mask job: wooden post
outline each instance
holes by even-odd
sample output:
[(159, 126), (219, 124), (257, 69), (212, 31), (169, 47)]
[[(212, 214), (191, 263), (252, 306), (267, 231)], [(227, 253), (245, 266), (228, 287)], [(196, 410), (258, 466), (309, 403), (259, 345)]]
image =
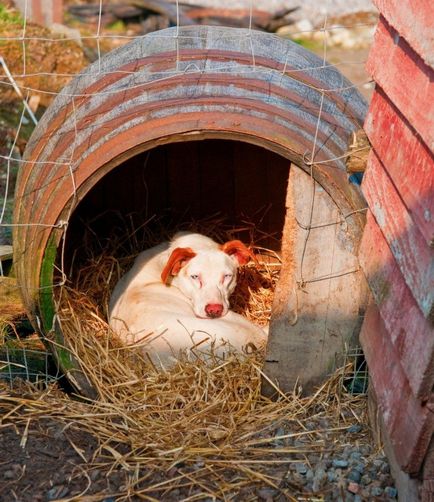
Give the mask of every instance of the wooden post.
[(49, 27), (55, 23), (63, 23), (63, 0), (15, 0), (16, 5), (23, 15), (26, 15), (27, 20), (43, 26)]

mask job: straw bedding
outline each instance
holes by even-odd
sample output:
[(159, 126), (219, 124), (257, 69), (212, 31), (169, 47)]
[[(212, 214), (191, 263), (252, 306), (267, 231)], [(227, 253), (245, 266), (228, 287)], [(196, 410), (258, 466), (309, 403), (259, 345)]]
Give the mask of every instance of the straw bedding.
[[(256, 357), (241, 359), (235, 356), (212, 367), (197, 362), (182, 362), (168, 373), (157, 373), (145, 362), (135, 361), (134, 369), (126, 363), (125, 351), (106, 347), (95, 339), (90, 339), (95, 367), (84, 365), (86, 370), (91, 372), (93, 383), (98, 386), (102, 397), (96, 402), (77, 401), (54, 388), (41, 392), (27, 390), (27, 397), (5, 393), (0, 401), (3, 423), (13, 422), (15, 426), (22, 426), (22, 444), (27, 440), (27, 432), (37, 420), (49, 418), (62, 425), (61, 430), (86, 432), (97, 444), (93, 453), (71, 446), (81, 452), (82, 466), (74, 475), (90, 481), (97, 469), (108, 478), (120, 471), (124, 473), (123, 482), (110, 491), (97, 491), (91, 482), (84, 482), (83, 492), (66, 499), (87, 501), (102, 500), (111, 494), (118, 500), (267, 500), (266, 494), (272, 494), (268, 500), (311, 500), (295, 473), (298, 462), (313, 466), (343, 452), (351, 437), (348, 426), (365, 420), (365, 400), (341, 392), (342, 373), (337, 373), (312, 397), (302, 399), (294, 393), (288, 396), (279, 395), (276, 402), (260, 396), (260, 360)], [(317, 501), (328, 492), (325, 486), (317, 494)], [(358, 435), (358, 442), (368, 441), (366, 433)]]
[[(5, 391), (0, 400), (0, 411), (3, 415), (3, 424), (10, 422), (24, 426), (23, 439), (32, 421), (49, 418), (72, 430), (85, 431), (98, 445), (91, 455), (78, 448), (82, 462), (79, 475), (87, 480), (81, 492), (63, 500), (98, 501), (112, 495), (118, 500), (309, 500), (310, 496), (295, 469), (298, 462), (313, 466), (341, 453), (348, 442), (347, 428), (354, 423), (365, 423), (365, 399), (347, 394), (342, 385), (345, 368), (335, 374), (311, 397), (301, 398), (296, 389), (289, 395), (284, 395), (273, 382), (277, 397), (273, 401), (260, 395), (261, 379), (266, 378), (261, 369), (262, 354), (242, 355), (234, 353), (224, 360), (215, 359), (211, 365), (194, 356), (181, 358), (176, 366), (169, 371), (157, 371), (137, 348), (126, 348), (119, 344), (105, 321), (109, 293), (120, 275), (131, 265), (135, 252), (124, 253), (120, 259), (111, 248), (109, 252), (89, 253), (87, 263), (69, 286), (63, 288), (57, 299), (59, 317), (67, 344), (100, 396), (98, 400), (77, 399), (62, 392), (54, 385), (44, 390), (28, 389), (26, 398)], [(241, 272), (233, 307), (257, 323), (266, 324), (271, 310), (272, 293), (278, 277), (279, 259), (274, 252), (262, 250), (264, 257), (258, 270), (250, 266)], [(94, 470), (103, 471), (107, 477), (120, 470), (125, 474), (123, 484), (110, 492), (98, 489), (91, 481)], [(328, 489), (324, 486), (317, 490), (317, 500), (322, 500)], [(370, 441), (365, 431), (357, 437), (360, 442)]]

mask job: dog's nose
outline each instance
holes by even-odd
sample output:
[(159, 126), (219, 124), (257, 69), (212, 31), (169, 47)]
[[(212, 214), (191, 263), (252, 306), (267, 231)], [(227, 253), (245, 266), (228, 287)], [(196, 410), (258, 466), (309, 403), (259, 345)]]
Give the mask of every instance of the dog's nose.
[(208, 317), (212, 318), (216, 318), (221, 316), (223, 312), (223, 305), (221, 304), (207, 304), (205, 307), (205, 311)]

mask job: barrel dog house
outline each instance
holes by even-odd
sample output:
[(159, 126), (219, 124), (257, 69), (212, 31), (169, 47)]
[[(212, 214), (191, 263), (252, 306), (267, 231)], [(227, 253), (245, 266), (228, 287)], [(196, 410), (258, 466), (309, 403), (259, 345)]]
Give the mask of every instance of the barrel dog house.
[[(361, 128), (367, 106), (358, 92), (336, 69), (296, 44), (269, 34), (240, 29), (199, 26), (163, 30), (138, 39), (106, 55), (71, 81), (55, 99), (34, 131), (25, 153), (25, 164), (18, 179), (16, 191), (14, 249), (16, 271), (28, 313), (36, 329), (46, 338), (57, 337), (53, 348), (60, 366), (80, 390), (85, 391), (85, 378), (67, 351), (58, 347), (64, 343), (53, 298), (57, 284), (54, 271), (66, 272), (75, 252), (83, 233), (83, 222), (98, 217), (100, 224), (97, 239), (105, 239), (114, 214), (143, 213), (143, 225), (147, 215), (164, 213), (177, 220), (191, 216), (203, 218), (218, 213), (237, 226), (247, 215), (265, 234), (277, 236), (267, 243), (281, 253), (283, 262), (280, 282), (276, 289), (265, 368), (272, 379), (277, 378), (284, 388), (291, 388), (297, 378), (308, 390), (330, 370), (334, 357), (355, 340), (366, 301), (366, 287), (357, 263), (357, 250), (364, 223), (364, 202), (358, 185), (351, 183), (344, 164), (352, 133)], [(257, 212), (267, 206), (266, 217)]]

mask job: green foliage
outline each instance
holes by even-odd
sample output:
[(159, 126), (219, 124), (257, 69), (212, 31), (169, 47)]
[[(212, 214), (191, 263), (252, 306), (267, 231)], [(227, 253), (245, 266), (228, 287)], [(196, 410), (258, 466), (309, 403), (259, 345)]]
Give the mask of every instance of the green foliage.
[(23, 18), (19, 12), (4, 5), (4, 4), (0, 3), (0, 25), (13, 24), (18, 24), (23, 27), (24, 22)]
[(108, 28), (112, 31), (119, 32), (117, 33), (122, 33), (126, 31), (126, 27), (125, 23), (121, 20), (118, 20), (108, 25)]
[(317, 52), (321, 49), (323, 45), (322, 43), (315, 40), (308, 39), (302, 38), (293, 38), (292, 41), (313, 52)]

